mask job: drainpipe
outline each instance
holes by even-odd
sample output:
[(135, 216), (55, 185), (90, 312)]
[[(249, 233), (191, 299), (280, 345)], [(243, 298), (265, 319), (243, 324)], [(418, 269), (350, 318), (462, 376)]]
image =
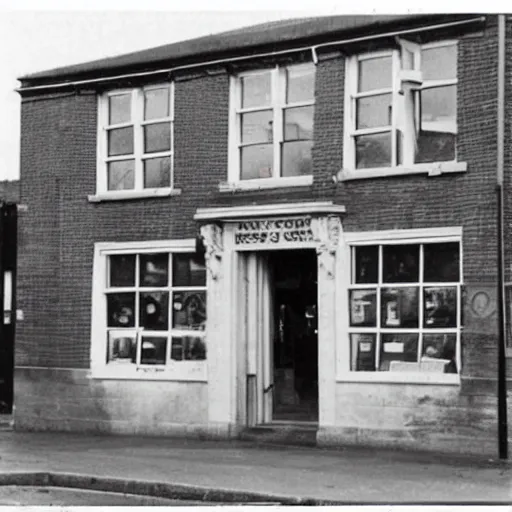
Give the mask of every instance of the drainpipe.
[(499, 324), (498, 329), (498, 431), (499, 459), (508, 459), (507, 408), (506, 358), (505, 349), (505, 297), (504, 274), (504, 194), (503, 190), (504, 178), (504, 134), (505, 122), (504, 117), (505, 97), (505, 16), (501, 13), (498, 17), (498, 87), (497, 110), (497, 184), (496, 189), (497, 195), (498, 217), (497, 221), (498, 235), (498, 320)]

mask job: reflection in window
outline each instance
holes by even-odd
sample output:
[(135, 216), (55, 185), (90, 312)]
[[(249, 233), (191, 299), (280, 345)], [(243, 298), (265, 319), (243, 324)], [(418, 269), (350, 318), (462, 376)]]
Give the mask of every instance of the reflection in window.
[(378, 246), (360, 246), (354, 248), (355, 254), (355, 277), (354, 281), (361, 284), (368, 283), (378, 283), (378, 264), (379, 250)]
[(376, 306), (377, 302), (376, 297), (376, 290), (367, 289), (369, 290), (350, 290), (350, 326), (363, 326), (376, 327)]
[(176, 361), (189, 360), (202, 360), (206, 359), (206, 346), (203, 337), (191, 336), (183, 336), (181, 337), (172, 337), (172, 343), (171, 358)]

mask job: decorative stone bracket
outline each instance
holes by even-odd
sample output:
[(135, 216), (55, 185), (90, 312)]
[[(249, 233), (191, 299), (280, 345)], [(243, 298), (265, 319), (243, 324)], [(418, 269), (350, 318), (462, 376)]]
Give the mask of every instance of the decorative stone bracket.
[(316, 250), (320, 268), (324, 270), (328, 279), (333, 279), (335, 275), (336, 252), (340, 238), (342, 229), (341, 221), (339, 216), (331, 215), (313, 219), (312, 226), (314, 236), (318, 243)]
[(218, 224), (207, 224), (200, 227), (200, 232), (205, 248), (205, 262), (209, 272), (210, 272), (212, 279), (217, 280), (221, 270), (221, 265), (223, 250), (223, 230)]

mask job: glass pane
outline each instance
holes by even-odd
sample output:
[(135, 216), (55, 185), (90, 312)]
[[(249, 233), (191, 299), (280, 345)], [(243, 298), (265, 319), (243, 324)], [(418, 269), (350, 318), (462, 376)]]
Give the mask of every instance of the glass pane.
[(185, 360), (206, 360), (206, 344), (203, 337), (189, 336), (184, 336), (180, 337), (172, 337), (171, 358), (178, 361)]
[(256, 145), (244, 147), (241, 148), (241, 179), (271, 178), (273, 174), (273, 144), (265, 144), (263, 145)]
[(426, 49), (422, 49), (421, 54), (421, 64), (423, 79), (425, 80), (454, 79), (457, 77), (457, 46), (455, 45)]
[(243, 77), (241, 79), (242, 103), (242, 108), (247, 108), (270, 105), (271, 101), (271, 76), (270, 72)]
[(419, 311), (418, 300), (419, 298), (418, 287), (410, 287), (405, 288), (381, 288), (381, 327), (393, 328), (397, 327), (404, 328), (417, 328), (419, 325)]
[(144, 149), (145, 153), (150, 153), (164, 151), (168, 151), (171, 149), (170, 130), (170, 123), (158, 123), (144, 126)]
[(124, 160), (122, 161), (108, 162), (108, 190), (129, 190), (134, 188), (135, 182), (135, 160)]
[(241, 115), (241, 140), (242, 144), (248, 144), (262, 142), (272, 142), (273, 138), (273, 112), (270, 110), (265, 111), (255, 112)]
[(361, 60), (359, 63), (358, 92), (380, 89), (391, 88), (392, 84), (392, 60), (391, 56), (387, 56)]
[(287, 87), (286, 102), (289, 103), (307, 101), (314, 99), (315, 81), (315, 65), (302, 65), (300, 66), (291, 66), (286, 69), (287, 79)]
[(457, 130), (456, 115), (456, 86), (449, 86), (421, 90), (421, 127), (418, 134), (415, 161), (419, 163), (450, 161), (455, 160), (456, 134)]
[(110, 274), (110, 287), (124, 287), (135, 286), (135, 263), (136, 255), (122, 255), (113, 255), (109, 256)]
[(457, 287), (432, 287), (424, 289), (424, 326), (436, 328), (439, 327), (457, 327)]
[(130, 293), (112, 293), (107, 295), (107, 327), (135, 327), (135, 292)]
[(376, 367), (376, 362), (375, 358), (376, 350), (376, 334), (350, 334), (351, 346), (351, 371), (375, 371)]
[(111, 125), (123, 123), (130, 122), (131, 118), (131, 94), (125, 94), (121, 95), (109, 96), (109, 124)]
[(140, 254), (140, 286), (157, 287), (166, 287), (168, 284), (168, 269), (169, 253), (158, 253), (154, 254)]
[(429, 244), (424, 244), (424, 282), (458, 282), (460, 278), (460, 258), (459, 243), (453, 242), (451, 243)]
[(312, 175), (312, 162), (311, 153), (313, 142), (311, 141), (299, 141), (295, 142), (285, 142), (282, 146), (282, 177)]
[(167, 338), (161, 337), (153, 337), (146, 336), (142, 337), (141, 352), (141, 364), (152, 365), (166, 365), (166, 358)]
[(377, 283), (378, 279), (378, 246), (362, 246), (358, 247), (355, 247), (355, 283), (359, 284), (364, 283)]
[(388, 126), (391, 125), (392, 119), (392, 98), (391, 94), (380, 95), (361, 98), (356, 100), (356, 128), (361, 129)]
[(108, 345), (107, 362), (110, 363), (114, 362), (118, 364), (121, 363), (126, 363), (130, 364), (136, 362), (136, 338), (134, 333), (123, 333), (122, 331), (112, 332), (112, 331), (108, 333)]
[(355, 137), (356, 141), (356, 168), (366, 168), (387, 167), (391, 166), (391, 132), (387, 132), (385, 133), (359, 136)]
[(390, 245), (383, 247), (383, 281), (387, 283), (393, 282), (397, 283), (406, 282), (419, 282), (419, 245), (398, 245), (394, 246)]
[(423, 334), (423, 351), (420, 363), (422, 371), (435, 371), (445, 373), (457, 373), (456, 356), (456, 342), (457, 338), (456, 334)]
[(204, 257), (193, 254), (173, 254), (173, 286), (206, 286), (206, 271)]
[(350, 290), (350, 326), (359, 326), (376, 327), (376, 305), (377, 297), (376, 290)]
[(147, 120), (169, 117), (169, 101), (170, 95), (168, 86), (164, 88), (147, 90), (144, 93), (144, 119)]
[(112, 129), (108, 131), (108, 156), (128, 155), (133, 153), (134, 146), (133, 137), (133, 126), (128, 127)]
[(183, 291), (183, 292), (173, 292), (173, 328), (185, 330), (204, 330), (206, 325), (206, 291)]
[(171, 184), (170, 179), (170, 157), (162, 157), (160, 158), (155, 158), (144, 160), (144, 188), (155, 188), (170, 187)]
[(168, 318), (169, 292), (148, 292), (140, 294), (140, 326), (148, 330), (167, 330), (169, 325)]
[(414, 333), (410, 334), (405, 334), (394, 333), (390, 334), (382, 334), (380, 357), (379, 371), (419, 371), (418, 356), (418, 334)]
[(284, 110), (284, 141), (307, 140), (311, 140), (313, 137), (313, 121), (314, 109), (313, 105), (308, 107), (303, 107), (289, 108)]

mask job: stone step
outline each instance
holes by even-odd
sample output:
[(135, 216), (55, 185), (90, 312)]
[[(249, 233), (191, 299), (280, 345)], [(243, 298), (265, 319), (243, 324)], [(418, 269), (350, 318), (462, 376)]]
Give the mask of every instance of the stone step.
[(241, 440), (254, 442), (258, 444), (275, 444), (295, 446), (316, 446), (316, 441), (317, 425), (278, 425), (270, 424), (253, 427), (249, 427), (243, 430), (240, 435)]

